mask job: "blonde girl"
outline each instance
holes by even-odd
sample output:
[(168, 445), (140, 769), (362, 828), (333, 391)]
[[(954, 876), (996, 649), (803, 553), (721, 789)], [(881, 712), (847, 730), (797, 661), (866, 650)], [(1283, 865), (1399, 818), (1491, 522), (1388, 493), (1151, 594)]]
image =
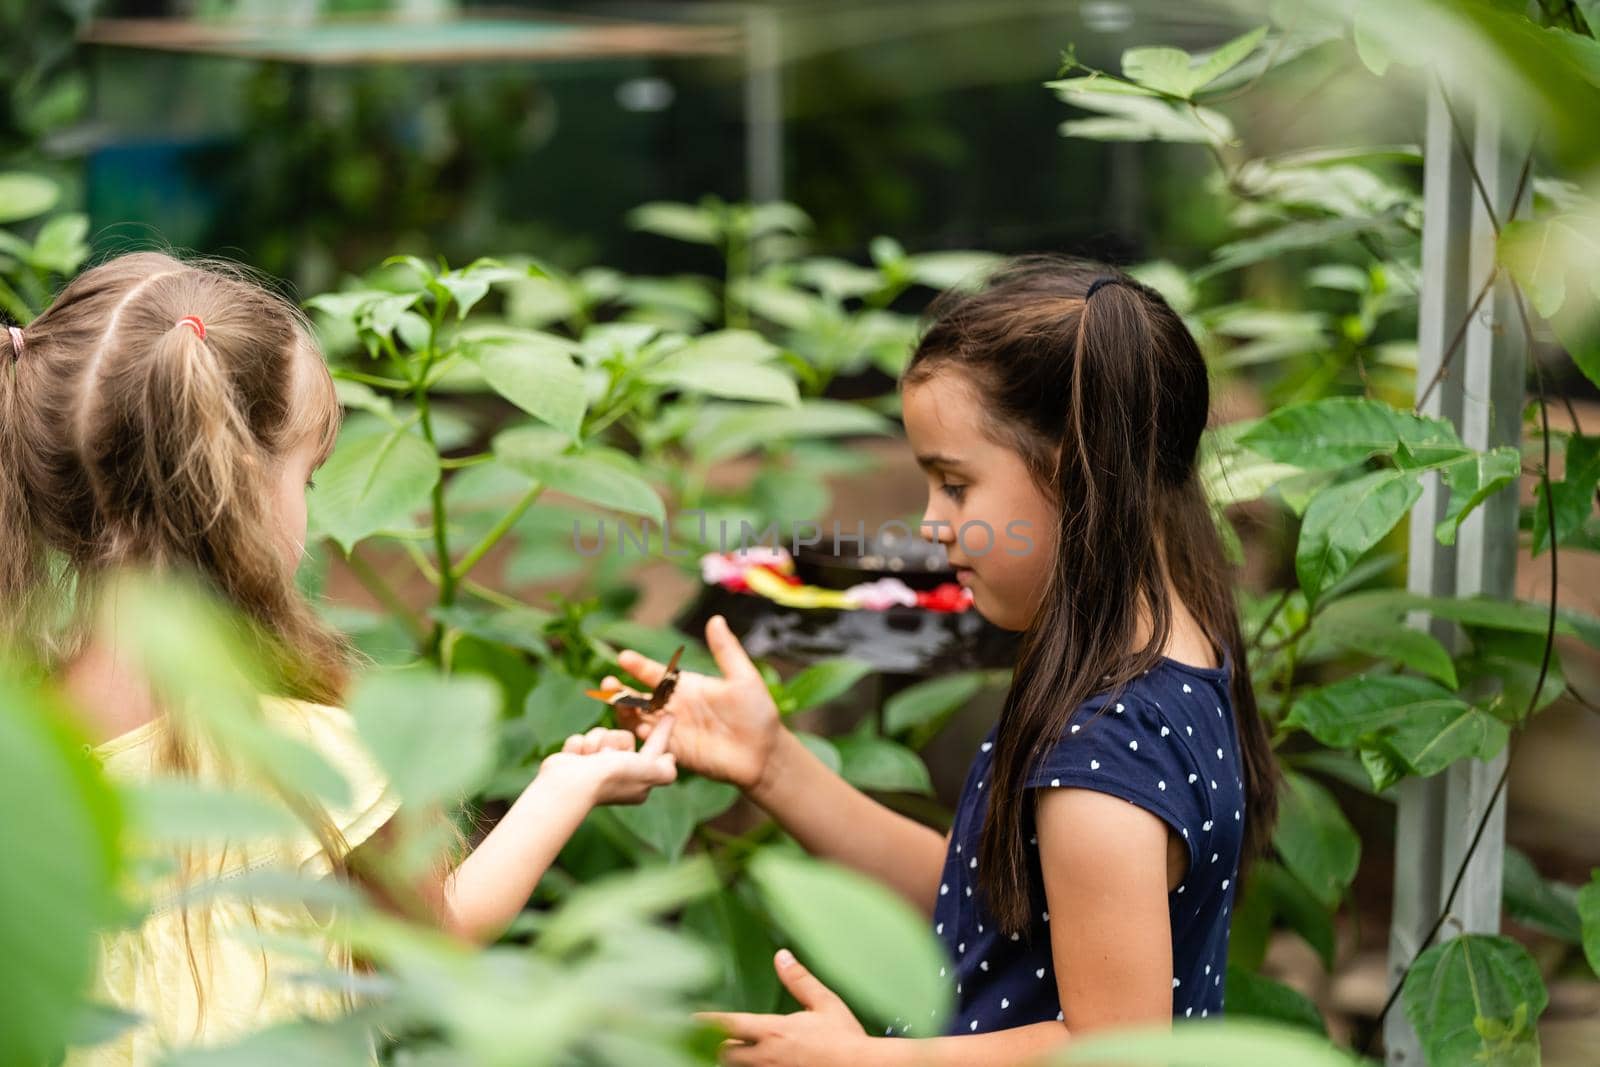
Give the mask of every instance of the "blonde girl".
[[(260, 702), (267, 723), (315, 746), (348, 779), (352, 800), (342, 808), (311, 811), (305, 833), (291, 840), (190, 848), (181, 858), (173, 894), (197, 878), (228, 878), (271, 863), (368, 882), (385, 905), (420, 914), (469, 943), (492, 942), (524, 905), (545, 869), (593, 804), (638, 802), (677, 773), (664, 736), (635, 750), (631, 733), (599, 730), (567, 739), (485, 840), (458, 865), (443, 855), (419, 886), (396, 887), (378, 876), (398, 802), (359, 742), (342, 703), (352, 652), (317, 616), (293, 583), (306, 535), (305, 487), (335, 442), (341, 415), (331, 378), (302, 317), (292, 305), (234, 269), (147, 253), (121, 256), (81, 273), (30, 325), (0, 329), (0, 640), (46, 663), (82, 717), (107, 775), (129, 783), (177, 772), (207, 784), (236, 783), (230, 759), (163, 712), (124, 640), (91, 624), (105, 578), (125, 566), (200, 573), (262, 634), (283, 685)], [(289, 980), (305, 963), (262, 948), (261, 934), (306, 928), (305, 906), (236, 896), (180, 905), (163, 894), (136, 926), (104, 935), (92, 999), (140, 1016), (141, 1022), (104, 1045), (71, 1053), (69, 1064), (147, 1064), (174, 1046), (223, 1042), (281, 1019), (334, 1016), (344, 1001), (329, 985)], [(328, 941), (328, 964), (349, 969), (349, 952)]]

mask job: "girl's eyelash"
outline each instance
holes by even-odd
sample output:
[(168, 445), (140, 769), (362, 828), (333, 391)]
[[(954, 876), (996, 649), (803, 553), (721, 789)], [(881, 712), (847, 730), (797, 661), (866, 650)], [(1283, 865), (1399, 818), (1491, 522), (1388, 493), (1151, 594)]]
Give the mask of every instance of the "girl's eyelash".
[(965, 485), (953, 484), (946, 483), (940, 486), (941, 490), (945, 492), (953, 501), (960, 502), (963, 498), (966, 487)]
[(306, 489), (309, 490), (315, 489), (316, 485), (315, 480), (308, 479), (306, 485)]

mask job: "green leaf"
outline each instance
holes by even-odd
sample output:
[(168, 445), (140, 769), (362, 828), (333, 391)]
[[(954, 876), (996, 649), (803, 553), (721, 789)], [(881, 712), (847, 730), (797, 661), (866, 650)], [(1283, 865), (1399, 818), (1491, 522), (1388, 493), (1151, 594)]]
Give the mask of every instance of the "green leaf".
[(1291, 1067), (1358, 1067), (1366, 1062), (1301, 1026), (1252, 1019), (1189, 1020), (1148, 1028), (1130, 1028), (1075, 1038), (1062, 1055), (1050, 1061), (1063, 1066), (1119, 1067), (1129, 1064), (1159, 1064), (1163, 1067)]
[(917, 728), (935, 727), (970, 701), (983, 687), (985, 675), (980, 671), (965, 671), (929, 678), (907, 687), (888, 699), (883, 710), (883, 726), (885, 733), (897, 736)]
[(1230, 1015), (1269, 1019), (1304, 1028), (1319, 1034), (1326, 1034), (1326, 1025), (1315, 1003), (1297, 990), (1275, 980), (1230, 964), (1226, 969), (1225, 984), (1227, 1007)]
[(1576, 904), (1581, 923), (1584, 954), (1592, 970), (1600, 977), (1600, 868), (1592, 871), (1591, 881), (1577, 893)]
[(1313, 618), (1307, 638), (1313, 648), (1324, 644), (1334, 650), (1358, 653), (1399, 664), (1436, 680), (1453, 690), (1459, 685), (1451, 654), (1432, 634), (1408, 624), (1391, 613), (1375, 610), (1364, 613), (1354, 611), (1336, 612), (1324, 610)]
[(602, 507), (655, 520), (658, 530), (665, 528), (665, 507), (658, 493), (643, 476), (636, 463), (628, 457), (592, 448), (585, 453), (566, 455), (522, 455), (508, 449), (499, 452), (503, 461), (554, 490)]
[[(1424, 776), (1434, 774), (1455, 760), (1470, 757), (1489, 758), (1499, 751), (1507, 737), (1507, 727), (1499, 719), (1464, 702), (1448, 690), (1428, 680), (1403, 676), (1376, 676), (1358, 675), (1306, 693), (1295, 701), (1283, 725), (1302, 728), (1330, 747), (1376, 751), (1389, 759), (1376, 765), (1386, 770), (1397, 761), (1400, 769)], [(1375, 778), (1375, 788), (1386, 788), (1392, 781)]]
[(1336, 906), (1355, 875), (1360, 857), (1360, 839), (1345, 817), (1331, 793), (1313, 781), (1292, 771), (1285, 771), (1280, 803), (1280, 814), (1272, 839), (1283, 862), (1326, 907)]
[(800, 396), (793, 377), (778, 365), (769, 365), (768, 361), (775, 358), (780, 350), (752, 331), (730, 330), (703, 335), (645, 368), (642, 377), (652, 383), (717, 397), (777, 403), (790, 407), (799, 406)]
[(939, 975), (949, 962), (923, 916), (883, 885), (845, 868), (768, 848), (759, 852), (749, 864), (749, 874), (775, 920), (789, 936), (795, 956), (853, 1007), (884, 1023), (899, 1019), (939, 1034), (953, 1006), (953, 985)]
[(451, 300), (457, 305), (457, 321), (464, 320), (473, 307), (487, 295), (490, 287), (488, 281), (459, 271), (450, 271), (438, 276), (435, 282), (449, 293)]
[(1496, 260), (1510, 272), (1541, 316), (1554, 319), (1564, 309), (1570, 284), (1580, 289), (1600, 252), (1600, 221), (1581, 213), (1560, 213), (1544, 218), (1509, 221), (1501, 230), (1496, 247)]
[(633, 925), (649, 917), (668, 914), (719, 890), (718, 874), (710, 856), (698, 855), (674, 864), (648, 866), (609, 875), (599, 881), (582, 886), (564, 901), (545, 925), (539, 945), (540, 951), (558, 956), (618, 928), (619, 922)]
[[(1058, 127), (1063, 136), (1108, 141), (1148, 141), (1209, 144), (1220, 147), (1234, 142), (1234, 129), (1229, 119), (1219, 112), (1189, 104), (1175, 104), (1167, 101), (1104, 88), (1108, 82), (1090, 77), (1048, 83), (1063, 101), (1076, 107), (1101, 113), (1100, 117), (1065, 121)], [(1097, 81), (1098, 85), (1085, 84)]]
[(1482, 1062), (1532, 1067), (1539, 1062), (1539, 1043), (1536, 1024), (1549, 999), (1537, 965), (1522, 946), (1506, 937), (1465, 933), (1428, 949), (1418, 958), (1405, 979), (1401, 995), (1407, 1019), (1416, 1031), (1429, 1064), (1440, 1065)]
[(895, 742), (868, 735), (853, 735), (835, 739), (842, 765), (840, 774), (858, 789), (878, 791), (911, 792), (932, 795), (933, 788), (927, 767), (915, 752)]
[(843, 761), (838, 749), (832, 741), (818, 735), (798, 730), (794, 736), (830, 770), (837, 774), (842, 773)]
[(920, 285), (938, 290), (955, 289), (970, 291), (981, 285), (987, 275), (1000, 265), (1002, 257), (990, 252), (953, 251), (920, 253), (909, 257), (905, 262), (912, 279)]
[(1314, 602), (1319, 593), (1344, 575), (1365, 553), (1385, 537), (1404, 518), (1423, 491), (1415, 472), (1383, 469), (1322, 491), (1311, 500), (1302, 523), (1295, 559), (1297, 576), (1309, 602)]
[(1269, 459), (1309, 470), (1330, 470), (1346, 467), (1376, 456), (1394, 456), (1403, 444), (1410, 456), (1423, 463), (1440, 463), (1477, 455), (1463, 443), (1452, 425), (1446, 420), (1420, 416), (1377, 400), (1354, 397), (1333, 397), (1285, 407), (1258, 420), (1238, 438), (1239, 445)]
[(123, 794), (130, 820), (144, 837), (158, 842), (219, 842), (231, 839), (240, 840), (276, 837), (293, 833), (300, 823), (285, 807), (264, 796), (233, 790), (220, 790), (203, 786), (190, 780), (175, 778), (158, 778), (129, 788)]
[(371, 1033), (361, 1020), (350, 1019), (333, 1022), (300, 1021), (281, 1023), (250, 1033), (233, 1041), (214, 1046), (192, 1046), (177, 1049), (160, 1059), (161, 1067), (282, 1067), (286, 1064), (317, 1064), (321, 1067), (363, 1067), (371, 1062)]
[(248, 623), (209, 588), (173, 574), (131, 576), (118, 581), (114, 594), (106, 597), (115, 634), (127, 642), (139, 669), (152, 683), (182, 725), (229, 754), (244, 770), (337, 807), (350, 801), (349, 784), (317, 748), (270, 725), (263, 713), (263, 694), (276, 684), (257, 652), (259, 645), (247, 640)]
[(1195, 274), (1197, 282), (1237, 268), (1284, 256), (1289, 253), (1311, 249), (1322, 250), (1343, 241), (1352, 240), (1364, 234), (1394, 229), (1405, 211), (1398, 206), (1390, 210), (1366, 216), (1307, 219), (1285, 223), (1258, 235), (1230, 242), (1215, 249), (1210, 264)]
[(408, 526), (413, 516), (426, 506), (440, 472), (437, 455), (422, 438), (404, 427), (385, 433), (341, 438), (328, 462), (319, 470), (315, 486), (308, 494), (308, 509), (315, 527), (330, 536), (348, 553), (357, 542), (376, 532)]
[(1247, 58), (1265, 38), (1269, 27), (1263, 26), (1249, 31), (1218, 47), (1209, 53), (1198, 57), (1196, 65), (1192, 73), (1193, 87), (1191, 93), (1207, 87), (1214, 81), (1235, 68)]
[(707, 944), (721, 949), (718, 956), (724, 966), (721, 985), (709, 995), (710, 1002), (738, 1011), (769, 1013), (778, 1010), (782, 991), (772, 962), (776, 948), (761, 917), (747, 904), (738, 890), (730, 886), (706, 900), (696, 901), (685, 909), (683, 919), (685, 927), (696, 932)]
[(35, 240), (31, 258), (32, 264), (38, 269), (68, 276), (75, 274), (91, 252), (86, 240), (90, 224), (88, 216), (76, 213), (53, 216), (41, 228)]
[[(1552, 647), (1547, 669), (1545, 665), (1545, 634), (1517, 633), (1475, 628), (1470, 631), (1471, 649), (1458, 662), (1464, 686), (1471, 692), (1491, 695), (1479, 698), (1487, 712), (1504, 721), (1513, 723), (1548, 706), (1565, 693), (1567, 686), (1559, 651)], [(1534, 700), (1534, 689), (1543, 672), (1543, 680), (1538, 697)]]
[(642, 804), (613, 806), (609, 810), (616, 819), (645, 844), (672, 862), (679, 862), (695, 829), (704, 822), (722, 813), (738, 799), (737, 787), (696, 776), (687, 778), (674, 785), (656, 789)]
[(558, 748), (568, 736), (586, 731), (598, 723), (608, 710), (606, 703), (584, 694), (587, 684), (551, 666), (541, 673), (538, 683), (525, 698), (523, 714), (540, 749)]
[[(1452, 620), (1463, 624), (1520, 633), (1545, 634), (1548, 625), (1549, 605), (1526, 601), (1513, 601), (1484, 596), (1460, 597), (1430, 597), (1397, 590), (1371, 590), (1348, 595), (1322, 609), (1327, 612), (1381, 613), (1387, 611), (1399, 618), (1412, 611), (1427, 612), (1439, 618)], [(1562, 636), (1579, 636), (1579, 630), (1567, 619), (1558, 619), (1556, 633)]]
[(1198, 91), (1242, 62), (1256, 47), (1267, 33), (1264, 25), (1218, 47), (1207, 56), (1196, 59), (1180, 49), (1164, 47), (1145, 47), (1124, 51), (1121, 62), (1124, 75), (1131, 80), (1162, 94), (1189, 99)]
[(454, 801), (484, 781), (493, 766), (495, 735), (501, 701), (500, 689), (486, 677), (474, 676), (445, 677), (425, 668), (371, 672), (357, 683), (350, 706), (361, 736), (404, 802), (419, 807), (438, 802)]
[(859, 681), (873, 671), (872, 665), (865, 661), (844, 657), (820, 661), (806, 668), (785, 682), (777, 698), (780, 710), (786, 715), (820, 706), (845, 694)]
[(885, 435), (891, 432), (892, 424), (880, 414), (859, 405), (841, 401), (809, 399), (797, 406), (744, 404), (706, 405), (702, 417), (687, 437), (699, 462), (710, 462), (731, 457), (757, 447), (774, 445), (795, 438), (811, 439), (863, 435)]
[(1502, 884), (1502, 894), (1507, 913), (1519, 924), (1533, 928), (1573, 944), (1582, 944), (1583, 928), (1577, 905), (1578, 893), (1573, 887), (1551, 882), (1542, 877), (1530, 859), (1519, 849), (1507, 844), (1504, 856)]
[(714, 245), (720, 241), (720, 229), (713, 215), (705, 209), (682, 203), (668, 202), (649, 202), (632, 209), (627, 216), (628, 224), (635, 229), (691, 243)]
[(1436, 526), (1436, 538), (1444, 545), (1453, 545), (1461, 522), (1481, 503), (1503, 487), (1516, 481), (1521, 471), (1521, 456), (1516, 448), (1505, 446), (1483, 453), (1467, 456), (1448, 464), (1441, 469), (1441, 475), (1450, 490), (1449, 506), (1444, 519)]
[(1582, 529), (1595, 508), (1596, 484), (1600, 479), (1600, 436), (1575, 435), (1567, 439), (1563, 479), (1550, 484), (1548, 494), (1542, 480), (1535, 488), (1532, 553), (1536, 555), (1548, 547), (1551, 540), (1550, 512), (1554, 511), (1555, 541), (1558, 545), (1566, 543)]
[(1269, 901), (1272, 914), (1281, 919), (1316, 951), (1325, 969), (1331, 972), (1334, 966), (1337, 948), (1333, 913), (1298, 878), (1285, 868), (1269, 860), (1263, 860), (1252, 867), (1246, 883), (1260, 886)]
[(481, 338), (472, 343), (471, 350), (488, 384), (500, 395), (573, 439), (577, 439), (588, 404), (583, 374), (572, 358), (570, 345), (562, 339), (527, 331), (515, 337)]
[(0, 676), (0, 803), (10, 815), (0, 823), (0, 930), (0, 988), (6, 989), (4, 1009), (0, 1009), (0, 1044), (6, 1059), (21, 1063), (53, 1063), (75, 1023), (78, 999), (90, 978), (96, 957), (97, 929), (115, 916), (121, 818), (115, 797), (86, 753), (84, 739), (67, 728), (69, 710), (46, 702), (39, 692)]
[(1140, 47), (1125, 50), (1121, 59), (1122, 70), (1125, 77), (1158, 93), (1188, 99), (1194, 88), (1191, 66), (1191, 56), (1183, 50), (1169, 47)]
[(49, 211), (59, 201), (60, 189), (54, 181), (39, 175), (14, 171), (0, 173), (0, 224), (11, 223), (35, 217)]

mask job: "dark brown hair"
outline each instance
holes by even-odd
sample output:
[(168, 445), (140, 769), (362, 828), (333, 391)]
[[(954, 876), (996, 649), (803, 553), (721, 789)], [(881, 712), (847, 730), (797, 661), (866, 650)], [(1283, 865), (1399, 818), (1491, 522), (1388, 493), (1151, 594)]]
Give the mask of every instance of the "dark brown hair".
[[(985, 435), (1020, 454), (1039, 489), (1058, 506), (1058, 546), (1040, 605), (1021, 640), (1013, 681), (1000, 714), (978, 873), (990, 908), (1006, 933), (1027, 930), (1030, 875), (1024, 843), (1027, 772), (1061, 736), (1080, 703), (1099, 693), (1116, 690), (1158, 662), (1173, 626), (1167, 580), (1207, 633), (1224, 645), (1231, 659), (1232, 704), (1244, 763), (1246, 859), (1266, 848), (1276, 816), (1276, 769), (1267, 729), (1256, 708), (1233, 590), (1233, 574), (1195, 463), (1209, 408), (1208, 369), (1192, 335), (1160, 294), (1123, 273), (1096, 263), (1054, 256), (1027, 256), (1004, 264), (977, 292), (944, 294), (929, 310), (930, 322), (903, 375), (902, 388), (950, 368), (962, 373), (983, 399)], [(1153, 628), (1147, 644), (1135, 650), (1139, 605), (1148, 612)], [(1112, 279), (1087, 299), (1088, 289), (1101, 277)]]

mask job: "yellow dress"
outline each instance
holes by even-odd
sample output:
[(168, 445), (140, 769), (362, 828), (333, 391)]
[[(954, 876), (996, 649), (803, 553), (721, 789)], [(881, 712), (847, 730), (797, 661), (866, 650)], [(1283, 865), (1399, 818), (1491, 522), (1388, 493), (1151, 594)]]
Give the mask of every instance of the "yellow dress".
[[(157, 1062), (168, 1050), (189, 1045), (227, 1044), (267, 1025), (299, 1018), (332, 1018), (347, 1010), (342, 994), (324, 983), (295, 980), (317, 966), (324, 952), (327, 965), (348, 971), (347, 954), (333, 940), (316, 936), (323, 926), (302, 902), (217, 893), (193, 907), (190, 917), (190, 942), (205, 994), (201, 1014), (180, 910), (155, 901), (139, 925), (102, 934), (91, 999), (142, 1017), (143, 1021), (100, 1046), (70, 1049), (62, 1067), (140, 1067)], [(348, 807), (328, 811), (351, 849), (368, 838), (394, 814), (399, 802), (357, 736), (351, 717), (343, 709), (269, 696), (261, 704), (270, 725), (317, 748), (348, 781), (352, 800)], [(197, 877), (230, 876), (273, 867), (315, 877), (330, 873), (329, 861), (310, 830), (291, 838), (195, 847)], [(144, 782), (159, 774), (154, 761), (168, 725), (164, 715), (93, 749), (111, 781), (128, 783)], [(222, 778), (217, 763), (202, 752), (197, 756), (196, 781), (216, 785)], [(287, 936), (314, 947), (319, 960), (272, 947), (275, 939)]]

